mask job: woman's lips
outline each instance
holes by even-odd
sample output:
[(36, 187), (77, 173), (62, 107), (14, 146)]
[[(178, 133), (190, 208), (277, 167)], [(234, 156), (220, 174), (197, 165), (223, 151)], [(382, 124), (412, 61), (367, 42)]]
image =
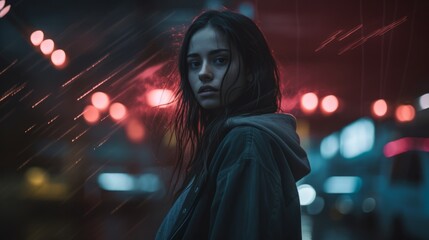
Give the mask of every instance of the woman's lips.
[(199, 94), (204, 94), (202, 95), (208, 94), (212, 94), (216, 92), (219, 92), (217, 91), (219, 90), (214, 87), (206, 85), (207, 86), (203, 86), (199, 88), (198, 93)]

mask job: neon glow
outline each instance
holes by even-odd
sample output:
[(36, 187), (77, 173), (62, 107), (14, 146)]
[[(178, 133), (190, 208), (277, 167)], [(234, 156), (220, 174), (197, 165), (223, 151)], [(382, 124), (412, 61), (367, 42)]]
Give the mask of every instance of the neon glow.
[(371, 150), (374, 144), (375, 134), (375, 129), (374, 124), (371, 120), (366, 118), (362, 118), (354, 122), (347, 126), (341, 131), (340, 138), (340, 153), (346, 158), (353, 158)]
[(43, 40), (44, 39), (44, 35), (43, 31), (39, 30), (37, 30), (33, 32), (30, 37), (30, 40), (34, 46), (39, 46)]
[(401, 105), (397, 107), (395, 114), (397, 121), (402, 122), (408, 122), (413, 120), (415, 116), (415, 110), (413, 106), (411, 105)]
[(93, 106), (100, 110), (104, 110), (109, 106), (110, 102), (109, 97), (106, 93), (102, 92), (95, 92), (91, 97), (91, 102)]
[(114, 103), (110, 106), (109, 113), (112, 118), (113, 119), (118, 121), (124, 119), (127, 113), (127, 109), (126, 108), (123, 104), (119, 103)]
[(51, 55), (51, 61), (55, 66), (59, 67), (64, 65), (66, 61), (66, 55), (65, 51), (61, 49), (56, 49), (58, 50), (53, 51)]
[(387, 112), (387, 104), (385, 100), (383, 99), (379, 99), (374, 102), (372, 106), (372, 112), (374, 116), (379, 117), (383, 117)]
[(332, 158), (334, 156), (338, 153), (339, 149), (339, 138), (338, 134), (334, 133), (324, 138), (321, 142), (320, 148), (320, 152), (323, 158), (328, 159)]
[(158, 107), (162, 108), (170, 106), (173, 100), (174, 96), (172, 91), (167, 89), (156, 89), (149, 91), (146, 96), (148, 104), (153, 107)]
[(316, 94), (312, 92), (304, 94), (301, 98), (301, 108), (303, 112), (310, 113), (314, 111), (317, 107), (318, 103), (318, 98)]
[(334, 112), (338, 109), (339, 103), (338, 98), (333, 95), (328, 95), (322, 99), (321, 105), (322, 109), (323, 112), (329, 114)]
[(409, 151), (416, 151), (414, 150), (420, 151), (429, 152), (429, 138), (418, 138), (406, 137), (404, 138), (398, 139), (390, 142), (385, 145), (383, 151), (384, 151), (384, 155), (389, 158)]
[(324, 190), (326, 193), (337, 194), (352, 193), (356, 192), (360, 190), (362, 184), (362, 180), (360, 177), (354, 176), (332, 176), (327, 179), (326, 180), (324, 184)]
[(5, 0), (0, 0), (0, 10), (4, 8), (2, 7), (4, 7), (6, 3)]
[(48, 39), (41, 41), (40, 48), (41, 52), (45, 55), (47, 55), (51, 54), (54, 49), (54, 44), (53, 40), (49, 39)]

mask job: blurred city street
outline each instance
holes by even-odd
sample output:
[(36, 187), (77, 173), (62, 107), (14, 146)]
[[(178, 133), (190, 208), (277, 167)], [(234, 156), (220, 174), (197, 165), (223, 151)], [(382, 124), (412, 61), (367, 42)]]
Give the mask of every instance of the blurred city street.
[(171, 179), (176, 161), (174, 134), (166, 126), (177, 115), (174, 94), (178, 81), (174, 71), (183, 32), (197, 14), (206, 9), (230, 9), (251, 17), (263, 32), (279, 64), (281, 76), (282, 112), (292, 113), (297, 118), (297, 130), (311, 165), (311, 173), (297, 183), (301, 203), (303, 240), (322, 240), (429, 239), (429, 121), (429, 0), (361, 0), (357, 1), (273, 0), (222, 0), (96, 1), (0, 0), (0, 239), (27, 240), (73, 240), (154, 239), (157, 230), (169, 206)]

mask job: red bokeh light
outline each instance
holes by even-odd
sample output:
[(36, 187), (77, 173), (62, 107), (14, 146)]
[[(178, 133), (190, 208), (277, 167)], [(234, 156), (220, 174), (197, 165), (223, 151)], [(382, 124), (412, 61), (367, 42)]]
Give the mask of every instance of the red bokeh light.
[(386, 101), (384, 99), (380, 99), (376, 101), (375, 101), (372, 106), (372, 112), (374, 116), (378, 117), (382, 117), (387, 113), (387, 109), (388, 109)]
[(415, 115), (415, 110), (413, 106), (411, 105), (402, 105), (398, 106), (395, 113), (396, 119), (400, 122), (406, 122), (411, 121), (414, 119)]
[(91, 102), (93, 105), (95, 107), (100, 110), (104, 110), (105, 109), (109, 106), (110, 102), (109, 97), (106, 93), (102, 92), (97, 92), (93, 94), (91, 98)]
[(55, 66), (59, 67), (64, 65), (66, 61), (66, 54), (63, 50), (59, 49), (58, 49), (54, 51), (53, 52), (51, 56), (51, 61)]
[(312, 92), (304, 94), (301, 98), (301, 107), (302, 111), (306, 113), (310, 113), (314, 111), (317, 107), (318, 103), (318, 98), (316, 94)]
[(43, 54), (47, 55), (51, 54), (54, 49), (54, 45), (55, 45), (53, 41), (54, 40), (48, 39), (44, 40), (43, 40), (40, 45), (40, 49)]
[(429, 152), (429, 138), (422, 138), (407, 137), (396, 140), (390, 142), (385, 145), (383, 151), (385, 156), (387, 157), (391, 157), (404, 153), (408, 151), (413, 151), (413, 150)]
[(7, 5), (7, 6), (1, 9), (0, 7), (0, 18), (2, 18), (7, 15), (10, 10), (11, 6), (12, 5)]
[(100, 114), (98, 110), (98, 109), (91, 105), (89, 105), (85, 107), (83, 114), (84, 119), (90, 124), (94, 124), (94, 123), (98, 122), (99, 118), (100, 118)]
[(339, 102), (337, 98), (333, 95), (328, 95), (322, 99), (321, 106), (323, 112), (327, 114), (330, 114), (334, 112), (338, 109), (339, 105)]
[(39, 30), (34, 31), (31, 35), (30, 38), (31, 43), (35, 46), (39, 46), (43, 40), (44, 39), (44, 35), (43, 31)]
[(128, 137), (132, 142), (136, 142), (136, 143), (140, 142), (144, 139), (145, 133), (145, 129), (142, 123), (139, 121), (135, 119), (132, 119), (128, 121), (126, 127), (126, 133)]
[(127, 111), (126, 107), (123, 104), (119, 103), (113, 103), (110, 107), (109, 109), (109, 113), (112, 118), (113, 119), (118, 121), (122, 120), (126, 117)]
[(171, 104), (173, 100), (173, 93), (171, 90), (165, 89), (156, 89), (149, 91), (146, 96), (148, 104), (153, 107), (158, 107), (162, 108), (164, 107), (171, 106)]

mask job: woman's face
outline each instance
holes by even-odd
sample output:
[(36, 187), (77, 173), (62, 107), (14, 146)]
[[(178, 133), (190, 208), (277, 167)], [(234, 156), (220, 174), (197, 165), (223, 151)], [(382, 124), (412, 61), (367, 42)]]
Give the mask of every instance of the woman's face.
[(209, 25), (194, 33), (190, 40), (187, 56), (188, 79), (193, 92), (198, 102), (202, 108), (210, 110), (224, 107), (238, 98), (243, 93), (246, 86), (246, 81), (244, 67), (241, 58), (236, 49), (229, 44), (225, 36)]

